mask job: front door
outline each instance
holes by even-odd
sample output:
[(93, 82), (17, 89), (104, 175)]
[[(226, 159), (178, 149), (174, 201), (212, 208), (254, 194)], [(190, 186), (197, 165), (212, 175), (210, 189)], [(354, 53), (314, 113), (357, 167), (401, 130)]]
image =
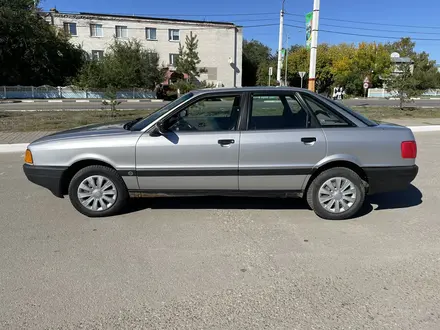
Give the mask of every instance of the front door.
[(285, 190), (294, 191), (301, 190), (306, 177), (311, 174), (312, 168), (322, 159), (326, 156), (326, 138), (321, 128), (315, 128), (311, 126), (312, 120), (309, 113), (301, 105), (294, 92), (287, 91), (283, 92), (278, 91), (274, 92), (252, 93), (250, 99), (248, 129), (242, 132), (239, 162), (239, 190)]
[(241, 94), (220, 96), (222, 98), (204, 97), (194, 102), (171, 118), (173, 123), (165, 135), (151, 136), (147, 133), (139, 139), (136, 150), (136, 170), (140, 189), (160, 191), (185, 190), (201, 191), (212, 190), (238, 190), (238, 163), (240, 139), (240, 135), (236, 128), (242, 99)]

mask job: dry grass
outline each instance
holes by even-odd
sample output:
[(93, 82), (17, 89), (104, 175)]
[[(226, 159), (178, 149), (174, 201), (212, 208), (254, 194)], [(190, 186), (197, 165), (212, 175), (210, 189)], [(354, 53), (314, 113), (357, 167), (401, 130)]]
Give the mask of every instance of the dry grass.
[[(155, 110), (116, 111), (115, 114), (108, 110), (89, 110), (85, 111), (45, 111), (23, 112), (0, 112), (0, 132), (15, 132), (38, 131), (57, 131), (95, 123), (129, 120), (139, 117), (145, 116)], [(399, 119), (436, 118), (440, 118), (440, 108), (427, 108), (409, 109), (401, 110), (397, 108), (389, 107), (353, 107), (354, 110), (374, 120)]]

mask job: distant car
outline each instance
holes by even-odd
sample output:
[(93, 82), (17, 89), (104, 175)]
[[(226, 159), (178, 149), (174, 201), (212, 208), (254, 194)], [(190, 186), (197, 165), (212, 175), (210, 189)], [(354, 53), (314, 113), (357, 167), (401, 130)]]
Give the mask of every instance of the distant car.
[(80, 212), (89, 217), (111, 216), (120, 212), (130, 196), (165, 196), (200, 195), (294, 197), (303, 197), (317, 215), (326, 219), (348, 219), (358, 214), (368, 194), (406, 189), (419, 172), (416, 164), (417, 146), (413, 133), (409, 128), (392, 124), (380, 124), (364, 117), (341, 104), (303, 89), (279, 87), (205, 89), (189, 92), (146, 117), (127, 122), (84, 126), (43, 137), (29, 145), (25, 157), (24, 172), (29, 180), (50, 190), (56, 196), (69, 195), (72, 204)]

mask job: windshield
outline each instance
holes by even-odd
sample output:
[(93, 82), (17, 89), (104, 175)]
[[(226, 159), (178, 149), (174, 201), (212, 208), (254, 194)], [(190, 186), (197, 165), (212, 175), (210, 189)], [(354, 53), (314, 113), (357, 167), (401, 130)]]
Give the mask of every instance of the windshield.
[(368, 118), (353, 110), (341, 103), (330, 99), (325, 99), (329, 102), (338, 107), (344, 111), (348, 112), (348, 113), (356, 118), (368, 126), (376, 126), (379, 124), (378, 123)]
[(138, 131), (143, 129), (175, 107), (186, 101), (191, 98), (194, 94), (190, 92), (183, 95), (179, 98), (167, 104), (136, 123), (131, 128), (132, 131)]

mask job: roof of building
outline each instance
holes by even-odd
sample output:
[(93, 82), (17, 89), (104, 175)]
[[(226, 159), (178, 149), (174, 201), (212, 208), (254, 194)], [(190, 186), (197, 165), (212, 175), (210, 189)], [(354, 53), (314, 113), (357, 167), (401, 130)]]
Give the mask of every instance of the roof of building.
[(189, 23), (206, 24), (219, 25), (235, 27), (236, 26), (234, 23), (228, 22), (211, 21), (199, 20), (179, 19), (175, 18), (153, 17), (138, 15), (127, 15), (111, 14), (101, 13), (79, 12), (65, 12), (51, 11), (51, 13), (62, 15), (80, 15), (89, 16), (100, 17), (104, 19), (106, 17), (117, 18), (136, 19), (140, 20), (159, 21), (178, 22)]
[(391, 57), (391, 61), (397, 63), (413, 63), (413, 60), (407, 57)]

